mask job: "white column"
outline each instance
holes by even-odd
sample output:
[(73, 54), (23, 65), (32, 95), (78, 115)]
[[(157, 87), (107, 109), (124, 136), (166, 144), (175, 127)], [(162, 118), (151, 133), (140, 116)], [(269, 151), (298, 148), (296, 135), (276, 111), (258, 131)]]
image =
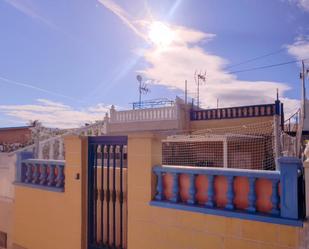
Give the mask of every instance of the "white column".
[(59, 160), (63, 160), (64, 159), (63, 156), (64, 152), (63, 154), (64, 145), (63, 147), (63, 141), (61, 138), (59, 141)]
[(307, 142), (306, 147), (304, 152), (306, 159), (303, 164), (304, 168), (305, 180), (305, 191), (306, 195), (305, 199), (307, 200), (306, 203), (306, 216), (308, 219), (309, 215), (309, 142), (308, 144)]
[(37, 148), (38, 148), (38, 157), (39, 159), (43, 159), (43, 152), (44, 144), (42, 143), (37, 143), (39, 144)]
[(228, 168), (228, 145), (227, 138), (224, 138), (223, 143), (223, 162), (224, 168)]
[(101, 136), (102, 134), (102, 130), (100, 125), (97, 126), (98, 136)]
[(117, 118), (117, 114), (115, 108), (114, 104), (113, 106), (112, 104), (110, 111), (110, 120), (111, 122), (118, 121)]
[(54, 141), (50, 141), (49, 144), (49, 159), (55, 159), (53, 158), (54, 156)]
[(35, 158), (40, 158), (40, 152), (41, 148), (40, 147), (40, 138), (39, 129), (37, 128), (35, 128), (33, 134), (34, 132), (34, 144), (35, 142), (34, 150), (34, 154)]
[(103, 134), (107, 134), (108, 132), (109, 125), (110, 119), (109, 121), (108, 113), (106, 113), (104, 118), (103, 127)]

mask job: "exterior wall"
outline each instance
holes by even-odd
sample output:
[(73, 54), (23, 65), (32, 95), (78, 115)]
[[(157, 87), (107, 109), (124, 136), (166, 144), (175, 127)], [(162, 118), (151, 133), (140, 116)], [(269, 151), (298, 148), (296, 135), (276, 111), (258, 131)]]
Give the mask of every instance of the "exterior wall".
[(111, 116), (109, 120), (106, 118), (107, 124), (107, 133), (111, 134), (133, 132), (161, 131), (187, 130), (189, 123), (189, 114), (190, 106), (185, 104), (181, 99), (177, 97), (175, 102), (175, 106), (169, 107), (155, 108), (135, 110), (121, 111), (116, 111), (113, 106), (110, 112)]
[(300, 248), (301, 235), (303, 232), (303, 228), (267, 223), (216, 216), (197, 213), (179, 210), (155, 207), (148, 204), (152, 198), (154, 189), (153, 185), (154, 181), (151, 171), (152, 166), (160, 163), (160, 158), (161, 144), (158, 138), (149, 135), (129, 137), (128, 150), (129, 161), (128, 162), (128, 222), (129, 226), (128, 233), (128, 249), (134, 249), (145, 248), (150, 249), (155, 248), (166, 249), (176, 248), (189, 249), (207, 248), (214, 249), (278, 249), (293, 249)]
[(141, 121), (133, 122), (113, 123), (109, 123), (108, 126), (108, 132), (109, 134), (116, 133), (131, 132), (144, 131), (150, 131), (171, 130), (177, 130), (181, 127), (178, 120), (163, 120), (161, 121)]
[[(7, 235), (7, 245), (10, 246), (12, 242), (12, 226), (13, 208), (13, 202), (12, 200), (2, 199), (0, 196), (0, 231), (6, 233)], [(1, 249), (1, 245), (0, 247)]]
[(8, 153), (0, 153), (0, 231), (1, 231), (7, 234), (7, 243), (9, 247), (12, 242), (12, 223), (13, 215), (14, 193), (14, 187), (12, 183), (15, 178), (15, 171), (16, 155), (11, 155)]
[[(78, 249), (82, 248), (83, 241), (81, 236), (84, 231), (82, 224), (85, 220), (85, 215), (82, 214), (84, 199), (82, 202), (82, 182), (85, 184), (82, 180), (85, 176), (84, 172), (87, 155), (85, 141), (77, 137), (69, 136), (65, 138), (66, 154), (65, 177), (66, 177), (65, 186), (65, 192), (61, 193), (43, 190), (38, 188), (31, 188), (23, 186), (15, 186), (14, 224), (13, 235), (14, 248), (19, 248), (18, 246), (28, 249)], [(81, 174), (81, 179), (76, 179), (77, 174)]]
[[(128, 144), (128, 173), (127, 177), (128, 189), (128, 249), (158, 249), (197, 249), (201, 248), (222, 249), (294, 249), (305, 248), (301, 243), (306, 236), (303, 228), (224, 217), (179, 210), (150, 206), (149, 203), (154, 195), (155, 185), (155, 178), (152, 174), (152, 167), (161, 163), (161, 138), (148, 133), (130, 134)], [(19, 186), (15, 186), (14, 228), (13, 241), (15, 245), (13, 249), (21, 248), (32, 249), (86, 249), (86, 232), (87, 217), (86, 196), (87, 142), (80, 138), (71, 136), (65, 138), (66, 156), (65, 177), (66, 175), (65, 192), (61, 193)], [(76, 173), (82, 174), (80, 180), (76, 180)]]
[(20, 127), (22, 128), (17, 127), (15, 128), (1, 128), (0, 131), (0, 144), (3, 143), (21, 143), (23, 144), (28, 142), (31, 138), (31, 131), (29, 127)]
[(204, 129), (213, 128), (217, 128), (228, 127), (239, 126), (247, 124), (264, 122), (271, 121), (273, 120), (273, 116), (268, 116), (270, 117), (259, 117), (241, 118), (221, 119), (215, 120), (206, 120), (190, 121), (190, 127), (192, 131), (200, 130)]
[(13, 199), (14, 197), (14, 187), (12, 183), (14, 181), (15, 177), (15, 173), (16, 155), (14, 154), (4, 153), (0, 153), (0, 198), (5, 199)]

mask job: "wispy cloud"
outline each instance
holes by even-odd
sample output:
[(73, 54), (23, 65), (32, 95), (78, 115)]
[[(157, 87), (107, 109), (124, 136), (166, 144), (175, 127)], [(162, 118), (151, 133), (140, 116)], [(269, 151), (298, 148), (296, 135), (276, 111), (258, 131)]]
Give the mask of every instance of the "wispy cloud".
[(54, 29), (58, 30), (59, 28), (52, 22), (40, 14), (39, 12), (31, 0), (4, 0), (5, 2), (13, 7), (17, 10), (26, 15), (34, 19), (38, 20), (53, 29)]
[(40, 1), (28, 0), (4, 0), (5, 2), (14, 8), (28, 17), (38, 21), (40, 23), (44, 25), (54, 31), (59, 33), (68, 38), (73, 42), (77, 42), (78, 41), (73, 35), (69, 33), (61, 27), (57, 25), (51, 20), (44, 15), (41, 10), (37, 7), (36, 3)]
[(142, 38), (142, 39), (147, 40), (147, 38), (136, 26), (132, 20), (132, 19), (124, 9), (120, 6), (114, 2), (110, 0), (98, 0), (102, 5), (113, 13), (128, 27), (137, 35)]
[(289, 0), (295, 3), (302, 9), (309, 12), (309, 0)]
[(309, 10), (309, 0), (282, 0), (280, 1), (288, 3), (294, 5), (295, 5), (301, 9), (308, 12)]
[(19, 86), (24, 88), (28, 88), (34, 90), (52, 95), (64, 98), (76, 101), (77, 102), (83, 102), (79, 99), (77, 99), (67, 95), (59, 93), (49, 90), (30, 84), (18, 81), (17, 81), (0, 76), (0, 84), (6, 84)]
[(290, 54), (299, 60), (302, 59), (308, 59), (309, 57), (309, 35), (305, 36), (298, 36), (293, 44), (287, 46), (287, 49)]
[(21, 122), (26, 123), (30, 120), (37, 120), (41, 121), (44, 125), (49, 127), (68, 128), (72, 128), (79, 127), (89, 122), (93, 122), (97, 120), (103, 120), (105, 113), (109, 111), (110, 106), (101, 103), (96, 105), (81, 109), (75, 109), (71, 106), (45, 99), (37, 99), (37, 103), (30, 105), (0, 105), (0, 113), (8, 116), (20, 123)]
[(299, 0), (299, 2), (300, 6), (301, 6), (307, 11), (309, 11), (309, 0)]

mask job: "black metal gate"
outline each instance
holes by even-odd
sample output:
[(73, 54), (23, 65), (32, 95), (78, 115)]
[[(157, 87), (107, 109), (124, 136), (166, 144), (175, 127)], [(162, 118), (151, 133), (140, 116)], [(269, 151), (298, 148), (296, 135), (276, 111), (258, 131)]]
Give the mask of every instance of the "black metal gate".
[(127, 226), (126, 192), (127, 160), (127, 137), (123, 136), (102, 136), (98, 137), (89, 137), (88, 140), (88, 230), (88, 249), (105, 249), (114, 248), (121, 249), (126, 248)]

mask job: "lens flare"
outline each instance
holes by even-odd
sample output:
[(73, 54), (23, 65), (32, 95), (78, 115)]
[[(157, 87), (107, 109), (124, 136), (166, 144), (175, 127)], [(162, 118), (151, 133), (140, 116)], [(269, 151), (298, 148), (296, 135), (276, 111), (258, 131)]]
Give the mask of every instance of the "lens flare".
[(166, 47), (171, 44), (174, 38), (174, 35), (172, 30), (166, 25), (160, 22), (153, 22), (150, 26), (148, 35), (151, 42), (157, 46), (160, 47)]

